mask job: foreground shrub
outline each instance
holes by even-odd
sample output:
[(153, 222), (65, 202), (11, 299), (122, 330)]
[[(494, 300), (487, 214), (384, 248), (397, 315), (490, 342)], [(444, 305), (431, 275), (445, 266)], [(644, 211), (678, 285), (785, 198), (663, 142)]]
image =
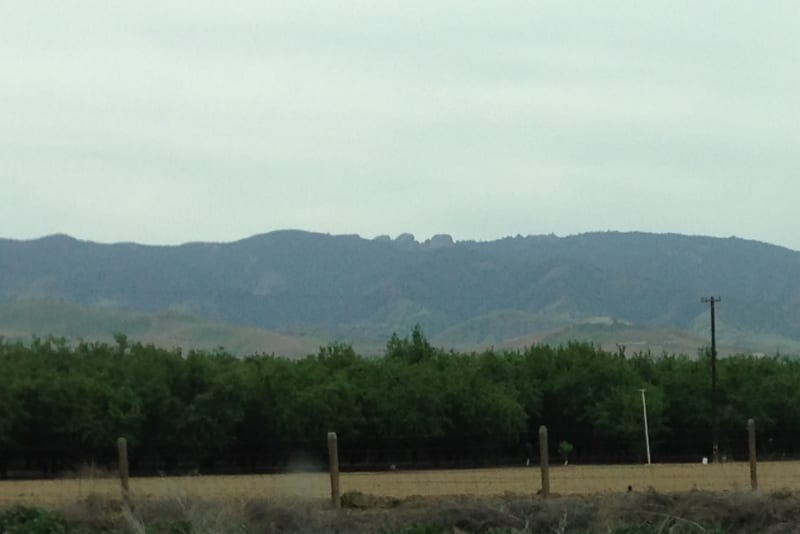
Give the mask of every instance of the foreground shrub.
[(81, 534), (88, 531), (70, 524), (56, 513), (39, 508), (23, 507), (14, 507), (0, 512), (0, 533), (5, 534)]

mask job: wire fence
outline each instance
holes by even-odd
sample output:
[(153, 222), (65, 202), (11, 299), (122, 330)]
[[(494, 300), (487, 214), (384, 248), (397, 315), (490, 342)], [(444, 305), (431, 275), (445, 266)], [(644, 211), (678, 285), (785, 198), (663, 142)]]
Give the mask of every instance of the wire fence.
[[(535, 496), (542, 493), (546, 473), (550, 495), (565, 495), (651, 491), (666, 492), (751, 490), (753, 470), (757, 467), (758, 489), (769, 492), (800, 489), (800, 461), (785, 454), (775, 460), (776, 452), (767, 447), (758, 454), (755, 466), (748, 463), (749, 445), (746, 433), (739, 439), (726, 439), (719, 442), (719, 462), (704, 455), (705, 446), (687, 462), (685, 450), (673, 455), (664, 445), (653, 448), (652, 465), (646, 464), (638, 450), (624, 450), (598, 460), (590, 454), (559, 456), (556, 444), (549, 440), (551, 462), (546, 471), (539, 464), (538, 443), (510, 444), (506, 447), (489, 447), (477, 436), (462, 436), (464, 443), (455, 449), (453, 445), (426, 448), (425, 440), (411, 440), (396, 447), (370, 447), (368, 441), (338, 443), (339, 487), (345, 498), (402, 499), (418, 496), (425, 498), (460, 495), (483, 497), (509, 495)], [(281, 442), (280, 454), (271, 455), (242, 447), (239, 466), (217, 465), (217, 470), (200, 470), (194, 462), (181, 463), (179, 449), (162, 456), (177, 458), (172, 472), (153, 470), (154, 465), (136, 465), (136, 447), (130, 450), (131, 468), (130, 491), (136, 498), (199, 497), (210, 499), (328, 499), (332, 495), (327, 446), (315, 442), (294, 443), (296, 450)], [(15, 504), (59, 504), (91, 497), (120, 498), (117, 466), (112, 461), (84, 465), (43, 478), (25, 477), (31, 460), (49, 451), (44, 447), (41, 451), (29, 451), (26, 458), (5, 458), (5, 468), (12, 476), (0, 481), (0, 506)], [(116, 448), (83, 452), (95, 454), (104, 460), (115, 459)]]
[[(679, 493), (694, 491), (750, 491), (749, 465), (743, 461), (716, 464), (592, 465), (555, 466), (550, 468), (549, 481), (551, 496), (655, 491), (661, 493)], [(534, 497), (541, 493), (541, 469), (537, 467), (514, 467), (447, 470), (399, 470), (379, 472), (345, 472), (340, 475), (340, 489), (345, 498), (401, 499), (455, 496), (492, 497), (513, 495)], [(254, 475), (218, 475), (135, 477), (130, 480), (130, 491), (135, 499), (185, 498), (194, 497), (219, 500), (278, 499), (313, 499), (322, 501), (330, 498), (330, 475), (324, 472)], [(0, 506), (19, 504), (54, 505), (67, 504), (89, 498), (120, 499), (120, 482), (111, 474), (70, 478), (35, 480), (0, 481)], [(800, 490), (800, 461), (762, 462), (758, 464), (759, 490), (768, 492)]]
[[(394, 470), (407, 471), (526, 467), (539, 465), (540, 456), (538, 436), (522, 436), (517, 439), (501, 441), (485, 435), (449, 435), (437, 438), (419, 436), (391, 439), (378, 436), (339, 437), (339, 465), (342, 472), (376, 472)], [(201, 449), (190, 443), (172, 447), (148, 448), (134, 442), (128, 444), (131, 476), (233, 475), (313, 472), (326, 471), (328, 463), (327, 443), (324, 435), (319, 439), (290, 441), (268, 440), (236, 443), (229, 447), (217, 449)], [(116, 470), (117, 452), (115, 443), (92, 449), (71, 447), (57, 439), (52, 442), (10, 451), (0, 450), (0, 479), (25, 479), (74, 477), (89, 471)], [(566, 464), (570, 466), (603, 465), (642, 465), (648, 463), (644, 435), (639, 439), (613, 439), (588, 432), (551, 433), (548, 446), (551, 465)], [(713, 461), (711, 436), (701, 435), (685, 441), (652, 437), (650, 445), (652, 464), (699, 464)], [(758, 461), (783, 461), (800, 460), (800, 434), (786, 434), (775, 440), (769, 436), (758, 436)], [(728, 435), (719, 440), (719, 463), (746, 462), (749, 454), (747, 433), (743, 424), (736, 437)]]

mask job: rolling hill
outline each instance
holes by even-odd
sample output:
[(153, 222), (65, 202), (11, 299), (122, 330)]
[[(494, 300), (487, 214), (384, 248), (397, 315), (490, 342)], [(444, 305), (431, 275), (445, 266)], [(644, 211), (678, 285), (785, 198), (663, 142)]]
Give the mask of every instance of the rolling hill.
[(213, 350), (220, 347), (237, 354), (272, 353), (289, 357), (297, 357), (315, 353), (324, 340), (300, 334), (279, 333), (253, 327), (245, 327), (202, 320), (182, 313), (169, 311), (156, 313), (128, 312), (98, 307), (89, 307), (58, 300), (23, 300), (0, 304), (0, 337), (10, 340), (28, 341), (32, 336), (44, 338), (50, 336), (78, 340), (112, 342), (115, 333), (124, 333), (132, 340), (169, 348)]

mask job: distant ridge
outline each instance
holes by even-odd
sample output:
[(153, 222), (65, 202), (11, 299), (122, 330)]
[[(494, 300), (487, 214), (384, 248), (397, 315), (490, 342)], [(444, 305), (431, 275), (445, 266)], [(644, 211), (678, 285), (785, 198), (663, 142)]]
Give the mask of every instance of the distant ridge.
[[(410, 235), (364, 239), (354, 235), (339, 236), (285, 229), (228, 243), (189, 243), (177, 246), (153, 246), (130, 243), (98, 244), (59, 234), (28, 241), (0, 239), (0, 304), (5, 309), (27, 302), (71, 303), (100, 314), (89, 323), (102, 324), (101, 317), (121, 317), (114, 327), (137, 323), (129, 314), (179, 313), (212, 331), (212, 324), (256, 328), (291, 337), (298, 332), (318, 344), (331, 340), (353, 340), (378, 349), (393, 332), (406, 333), (417, 323), (435, 342), (452, 347), (503, 346), (516, 340), (541, 339), (544, 332), (587, 332), (587, 319), (605, 317), (631, 327), (616, 334), (642, 329), (654, 332), (682, 331), (690, 345), (708, 338), (708, 312), (699, 297), (719, 295), (718, 326), (721, 345), (766, 353), (796, 351), (800, 337), (800, 252), (745, 239), (638, 233), (602, 232), (565, 237), (545, 236), (511, 237), (493, 241), (455, 241), (445, 233), (420, 243)], [(13, 323), (11, 315), (0, 316), (0, 333), (55, 328), (52, 323)]]

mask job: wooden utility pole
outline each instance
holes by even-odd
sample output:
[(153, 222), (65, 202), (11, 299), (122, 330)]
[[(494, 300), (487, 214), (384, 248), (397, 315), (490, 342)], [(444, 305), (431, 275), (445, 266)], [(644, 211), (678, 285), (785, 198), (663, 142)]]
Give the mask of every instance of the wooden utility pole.
[(721, 298), (712, 296), (702, 298), (701, 302), (710, 304), (711, 337), (711, 370), (712, 392), (711, 398), (712, 408), (712, 459), (713, 463), (719, 463), (719, 427), (718, 406), (717, 383), (717, 374), (716, 365), (717, 357), (715, 327), (715, 303), (720, 302)]

